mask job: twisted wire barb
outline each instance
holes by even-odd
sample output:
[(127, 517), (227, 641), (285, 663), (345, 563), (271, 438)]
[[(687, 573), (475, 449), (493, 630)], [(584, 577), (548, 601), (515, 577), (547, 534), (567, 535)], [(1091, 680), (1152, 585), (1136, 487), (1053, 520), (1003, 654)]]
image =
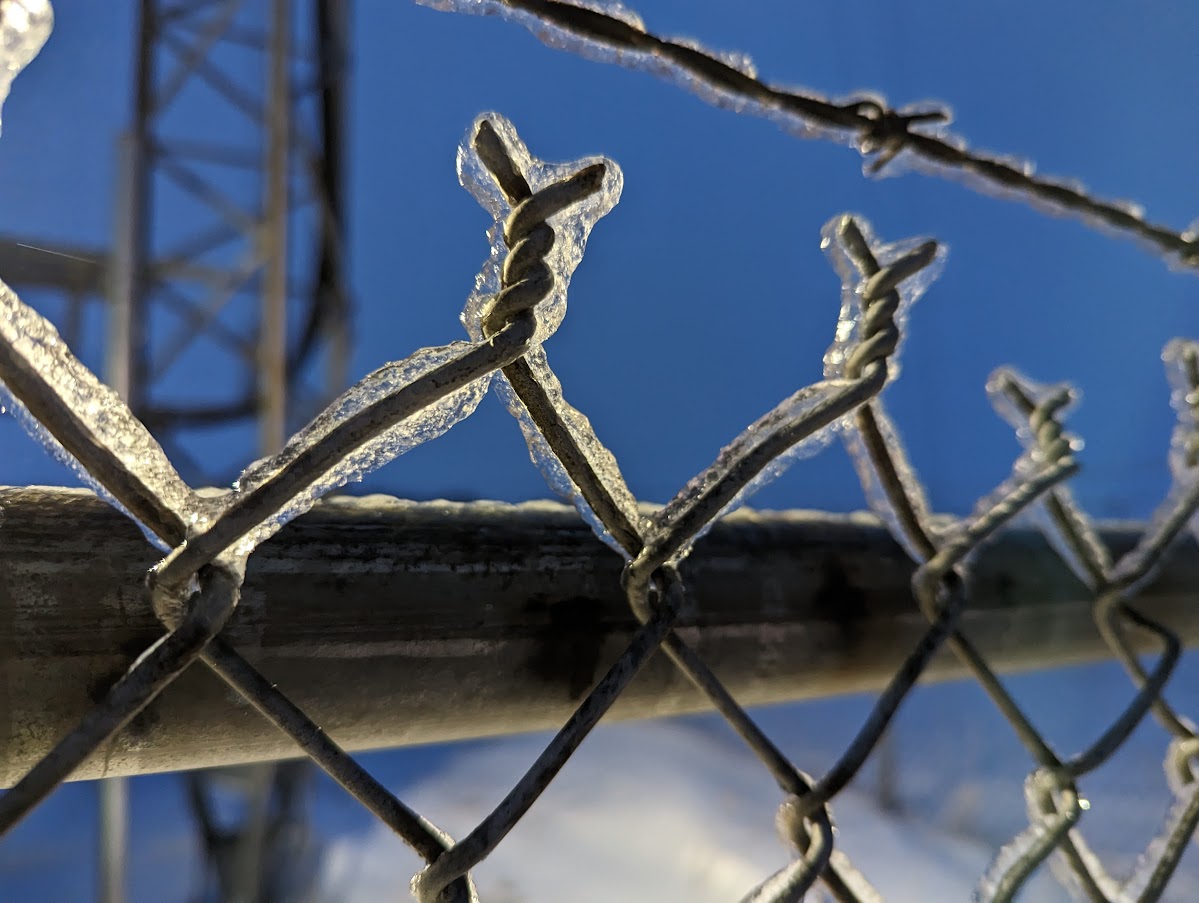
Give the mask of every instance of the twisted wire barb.
[[(1199, 493), (1193, 484), (1180, 493), (1170, 490), (1165, 509), (1133, 549), (1116, 564), (1086, 515), (1074, 503), (1065, 488), (1054, 488), (1043, 499), (1048, 519), (1044, 525), (1067, 553), (1066, 558), (1095, 594), (1094, 617), (1100, 635), (1138, 687), (1136, 696), (1092, 744), (1053, 772), (1056, 781), (1072, 783), (1105, 763), (1124, 743), (1150, 710), (1174, 737), (1166, 763), (1177, 758), (1174, 768), (1187, 769), (1199, 742), (1193, 727), (1181, 719), (1165, 699), (1163, 693), (1181, 654), (1181, 642), (1174, 632), (1129, 604), (1199, 507)], [(1071, 400), (1066, 390), (1044, 393), (1041, 399), (1014, 373), (1001, 370), (991, 381), (994, 390), (1010, 403), (1017, 415), (1026, 417), (1036, 451), (1056, 447), (1062, 440), (1061, 429), (1047, 413), (1061, 410)], [(1199, 822), (1199, 788), (1195, 786), (1182, 812), (1167, 814), (1167, 841), (1160, 845), (1152, 873), (1137, 901), (1147, 903), (1157, 900), (1180, 861), (1187, 840)], [(1092, 899), (1107, 901), (1125, 890), (1103, 870), (1096, 857), (1087, 854), (1086, 842), (1073, 831), (1076, 817), (1054, 842), (1069, 877)], [(1147, 673), (1123, 633), (1126, 625), (1152, 634), (1162, 644), (1153, 670)], [(1188, 392), (1199, 386), (1199, 377), (1183, 358)], [(1178, 412), (1184, 421), (1189, 414), (1189, 395), (1184, 393), (1185, 406)], [(1179, 786), (1194, 782), (1189, 770)]]
[[(687, 86), (707, 102), (780, 120), (783, 126), (806, 137), (849, 138), (869, 161), (867, 171), (878, 174), (901, 153), (923, 165), (924, 170), (965, 174), (1006, 195), (1039, 202), (1087, 222), (1098, 224), (1152, 246), (1160, 256), (1171, 258), (1187, 270), (1199, 267), (1199, 233), (1192, 229), (1182, 232), (1146, 220), (1137, 205), (1100, 198), (1067, 181), (1036, 174), (1032, 164), (971, 149), (964, 140), (946, 129), (952, 117), (950, 110), (927, 103), (896, 110), (878, 96), (858, 96), (835, 102), (808, 90), (772, 86), (699, 47), (662, 38), (646, 30), (634, 12), (623, 8), (624, 19), (592, 7), (558, 0), (416, 0), (423, 5), (454, 12), (496, 14), (518, 21), (549, 46), (568, 49), (587, 57), (650, 71)], [(918, 130), (931, 124), (932, 131)]]

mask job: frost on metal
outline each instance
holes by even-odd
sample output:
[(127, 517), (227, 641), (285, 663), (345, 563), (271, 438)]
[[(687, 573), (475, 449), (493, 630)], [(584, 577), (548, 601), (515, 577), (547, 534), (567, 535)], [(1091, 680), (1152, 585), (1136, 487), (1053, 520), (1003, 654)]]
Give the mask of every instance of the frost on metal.
[[(449, 12), (496, 16), (524, 27), (546, 46), (598, 62), (617, 64), (627, 69), (640, 70), (672, 82), (710, 104), (739, 113), (747, 112), (772, 120), (785, 131), (806, 138), (831, 138), (845, 144), (856, 145), (856, 131), (852, 126), (823, 123), (800, 114), (768, 96), (752, 97), (732, 85), (741, 79), (756, 81), (759, 72), (751, 57), (743, 52), (714, 50), (691, 38), (661, 38), (649, 34), (640, 15), (622, 3), (573, 0), (556, 4), (565, 11), (578, 10), (597, 14), (597, 21), (603, 21), (603, 29), (576, 30), (549, 19), (542, 10), (536, 12), (502, 0), (416, 0), (423, 5)], [(679, 60), (683, 57), (710, 60), (726, 71), (717, 76), (704, 75)], [(803, 88), (802, 96), (831, 106), (837, 104)], [(777, 88), (781, 94), (793, 89)], [(854, 98), (844, 102), (850, 103), (863, 98)]]
[[(607, 490), (615, 503), (631, 524), (637, 524), (641, 519), (635, 497), (628, 488), (615, 457), (597, 436), (588, 417), (565, 400), (561, 384), (549, 365), (543, 348), (538, 346), (525, 356), (525, 360), (563, 424), (572, 437), (593, 472)], [(517, 419), (534, 463), (550, 488), (557, 496), (575, 507), (600, 539), (624, 556), (628, 554), (596, 514), (534, 423), (527, 409), (517, 396), (502, 372), (493, 385), (497, 394)]]
[[(848, 386), (848, 381), (824, 381), (801, 389), (750, 425), (730, 443), (721, 449), (713, 463), (689, 480), (675, 496), (652, 516), (651, 521), (655, 529), (665, 530), (712, 485), (727, 474), (753, 447), (786, 428)], [(678, 549), (677, 558), (684, 557), (698, 540), (708, 532), (718, 519), (742, 507), (752, 495), (780, 476), (796, 461), (814, 456), (830, 445), (839, 425), (835, 422), (801, 439), (771, 461), (739, 491), (733, 499)]]
[(1176, 338), (1167, 343), (1162, 353), (1170, 390), (1170, 403), (1177, 416), (1177, 423), (1171, 438), (1169, 465), (1174, 479), (1179, 482), (1199, 481), (1199, 342), (1190, 339)]
[(0, 109), (10, 91), (13, 80), (28, 63), (37, 55), (50, 35), (53, 25), (53, 10), (48, 0), (0, 0)]

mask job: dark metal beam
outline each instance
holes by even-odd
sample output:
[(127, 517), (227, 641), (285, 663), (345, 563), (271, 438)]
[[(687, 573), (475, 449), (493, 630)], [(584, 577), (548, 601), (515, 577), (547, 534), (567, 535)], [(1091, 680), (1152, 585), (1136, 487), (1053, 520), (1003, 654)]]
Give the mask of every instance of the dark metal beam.
[[(410, 502), (372, 497), (333, 500), (285, 529), (251, 558), (242, 605), (224, 636), (346, 748), (367, 749), (558, 727), (626, 643), (635, 625), (619, 588), (621, 560), (597, 540), (572, 510), (550, 502), (516, 506), (493, 503)], [(683, 569), (691, 592), (680, 631), (745, 705), (811, 698), (881, 688), (925, 628), (909, 591), (910, 562), (871, 516), (744, 512), (730, 516), (701, 541)], [(159, 557), (130, 522), (83, 490), (1, 488), (5, 541), (0, 546), (0, 786), (9, 786), (66, 732), (133, 659), (162, 633), (143, 592), (144, 574)], [(1001, 672), (1045, 668), (1107, 657), (1090, 618), (1090, 597), (1035, 531), (1009, 530), (979, 554), (963, 629)], [(85, 778), (257, 761), (293, 755), (294, 747), (206, 668), (193, 667), (74, 777)], [(1187, 645), (1199, 645), (1199, 554), (1189, 536), (1137, 603), (1176, 630)], [(657, 656), (616, 705), (614, 717), (651, 717), (705, 709), (705, 702), (668, 661)], [(1117, 553), (1132, 546), (1137, 526), (1108, 525), (1104, 535)], [(934, 681), (962, 676), (957, 660), (942, 654), (928, 673)]]
[(64, 245), (56, 242), (45, 242), (32, 238), (1, 237), (0, 242), (0, 278), (16, 288), (47, 288), (79, 295), (103, 296), (106, 292), (109, 266), (108, 251)]

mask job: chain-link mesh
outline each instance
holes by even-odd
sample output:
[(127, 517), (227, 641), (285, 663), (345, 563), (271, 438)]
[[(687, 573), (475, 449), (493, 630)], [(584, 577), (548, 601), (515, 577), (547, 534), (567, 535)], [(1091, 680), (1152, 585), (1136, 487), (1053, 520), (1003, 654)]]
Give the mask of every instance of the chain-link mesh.
[[(915, 302), (931, 283), (942, 257), (935, 241), (882, 242), (860, 216), (839, 215), (824, 228), (823, 245), (841, 280), (840, 314), (821, 380), (799, 390), (754, 422), (664, 506), (646, 517), (587, 418), (568, 404), (542, 347), (565, 315), (567, 290), (591, 229), (620, 197), (621, 171), (606, 158), (551, 165), (534, 157), (505, 118), (489, 113), (476, 120), (459, 150), (460, 179), (494, 218), (492, 251), (462, 316), (471, 340), (418, 351), (363, 378), (271, 457), (252, 464), (231, 490), (218, 495), (193, 491), (124, 403), (73, 356), (48, 322), (0, 283), (0, 375), (11, 411), (110, 501), (133, 518), (165, 555), (147, 576), (147, 592), (166, 633), (142, 653), (71, 732), (0, 798), (0, 833), (9, 830), (197, 659), (213, 671), (427, 861), (411, 883), (414, 896), (425, 902), (477, 899), (469, 871), (498, 847), (652, 655), (660, 650), (703, 693), (775, 779), (781, 796), (777, 825), (795, 856), (745, 895), (745, 901), (797, 901), (819, 882), (838, 901), (872, 901), (878, 894), (837, 848), (829, 804), (857, 775), (934, 655), (945, 645), (972, 673), (1028, 752), (1032, 770), (1026, 785), (1029, 827), (1000, 852), (979, 884), (979, 900), (1010, 900), (1044, 859), (1083, 899), (1153, 901), (1161, 896), (1199, 822), (1199, 735), (1163, 695), (1180, 654), (1180, 638), (1136, 605), (1137, 596), (1183, 531), (1199, 527), (1199, 343), (1177, 339), (1164, 351), (1178, 421), (1169, 456), (1174, 485), (1132, 552), (1115, 559), (1064, 483), (1076, 470), (1077, 441), (1061, 423), (1074, 396), (1068, 386), (1042, 386), (1002, 368), (986, 387), (997, 410), (1013, 424), (1024, 446), (1008, 478), (962, 519), (934, 518), (883, 400)], [(640, 627), (624, 650), (499, 805), (465, 837), (455, 840), (389, 792), (220, 634), (238, 603), (247, 561), (261, 543), (326, 494), (448, 430), (472, 413), (490, 386), (507, 402), (547, 480), (625, 560), (621, 588)], [(912, 597), (928, 626), (836, 763), (819, 779), (805, 774), (765, 735), (675, 627), (689, 595), (679, 567), (701, 534), (782, 469), (839, 438), (853, 459), (870, 504), (916, 563)], [(1025, 511), (1035, 515), (1049, 540), (1093, 594), (1094, 627), (1127, 671), (1133, 692), (1125, 708), (1082, 752), (1067, 758), (1055, 751), (1004, 686), (962, 625), (971, 600), (970, 556), (1000, 528)], [(952, 140), (913, 133), (908, 126), (934, 117), (891, 112), (877, 99), (840, 105), (775, 91), (693, 49), (654, 38), (629, 22), (576, 6), (523, 2), (461, 5), (521, 11), (556, 28), (589, 29), (617, 58), (648, 54), (676, 74), (682, 66), (724, 99), (738, 91), (751, 103), (856, 133), (886, 160), (902, 151), (974, 160)], [(1076, 782), (1109, 759), (1149, 714), (1172, 735), (1164, 766), (1176, 801), (1131, 877), (1122, 883), (1106, 873), (1077, 830), (1085, 807)], [(973, 163), (974, 172), (1157, 241), (1162, 250), (1192, 261), (1195, 240), (1145, 225), (1139, 217), (1031, 175), (1005, 165)], [(1147, 667), (1133, 651), (1138, 633), (1155, 638), (1161, 650)]]

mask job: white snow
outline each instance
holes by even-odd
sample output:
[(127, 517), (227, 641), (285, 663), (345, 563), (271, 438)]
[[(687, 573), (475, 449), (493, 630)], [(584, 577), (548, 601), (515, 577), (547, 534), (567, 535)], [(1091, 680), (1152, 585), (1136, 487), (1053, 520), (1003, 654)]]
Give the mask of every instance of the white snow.
[[(660, 722), (631, 725), (607, 725), (596, 730), (525, 818), (474, 873), (482, 899), (488, 903), (533, 903), (562, 900), (589, 903), (629, 900), (731, 903), (787, 862), (791, 854), (775, 832), (775, 813), (784, 796), (761, 767), (742, 751), (684, 724)], [(837, 844), (889, 902), (968, 901), (992, 854), (986, 847), (921, 823), (881, 812), (870, 797), (852, 789), (835, 799), (833, 810), (838, 826)], [(460, 838), (489, 811), (537, 754), (546, 739), (540, 736), (497, 741), (479, 754), (457, 757), (437, 776), (414, 786), (394, 788), (404, 800)], [(328, 850), (322, 884), (327, 897), (351, 902), (403, 898), (401, 890), (421, 864), (386, 828), (376, 827), (363, 835), (339, 837)], [(1022, 902), (1062, 901), (1063, 893), (1044, 873), (1031, 881)]]

